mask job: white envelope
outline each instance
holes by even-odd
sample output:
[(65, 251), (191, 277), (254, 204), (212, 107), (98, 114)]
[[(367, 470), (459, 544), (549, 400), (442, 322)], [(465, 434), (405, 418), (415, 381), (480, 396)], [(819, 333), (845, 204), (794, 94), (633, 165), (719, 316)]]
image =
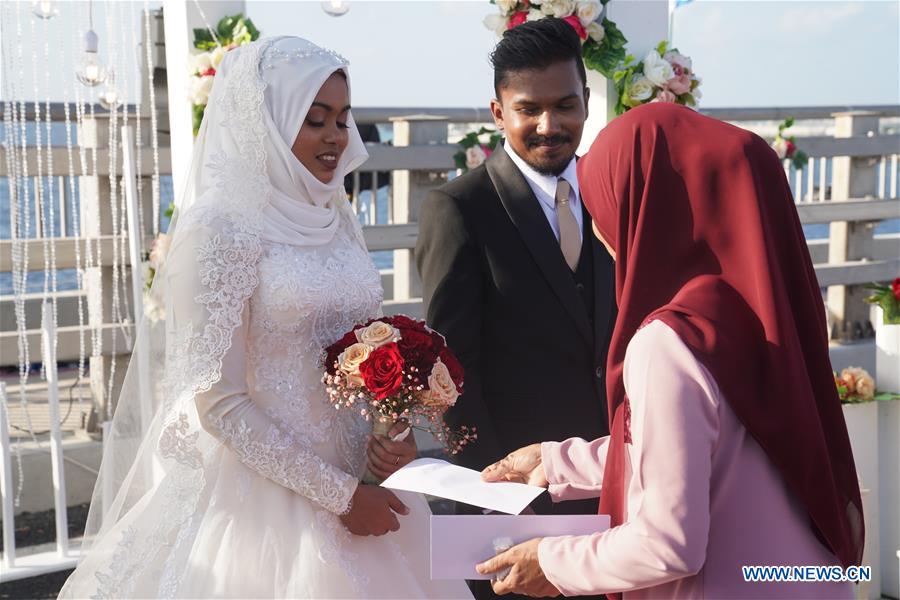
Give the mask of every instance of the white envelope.
[(483, 580), (490, 579), (491, 575), (480, 575), (474, 566), (494, 556), (493, 542), (496, 538), (509, 537), (515, 545), (537, 537), (572, 535), (588, 535), (609, 529), (610, 519), (609, 515), (432, 515), (431, 520), (431, 579), (462, 579)]
[(413, 461), (388, 477), (381, 485), (386, 488), (421, 493), (457, 501), (503, 513), (518, 514), (523, 510), (539, 495), (546, 490), (540, 487), (510, 482), (499, 482), (489, 483), (482, 481), (480, 472), (452, 464), (446, 461), (432, 458), (422, 458)]

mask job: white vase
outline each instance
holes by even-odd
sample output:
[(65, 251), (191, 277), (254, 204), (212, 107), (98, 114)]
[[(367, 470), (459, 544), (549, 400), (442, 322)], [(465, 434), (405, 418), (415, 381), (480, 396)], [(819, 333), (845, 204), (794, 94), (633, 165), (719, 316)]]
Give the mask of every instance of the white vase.
[(885, 324), (883, 320), (883, 311), (880, 306), (875, 305), (870, 316), (875, 331), (876, 353), (876, 371), (874, 375), (877, 389), (886, 392), (900, 393), (900, 324)]
[(865, 546), (863, 564), (872, 566), (872, 578), (870, 582), (858, 585), (856, 590), (857, 598), (879, 598), (881, 586), (880, 577), (880, 534), (879, 523), (880, 519), (879, 500), (879, 447), (878, 402), (867, 402), (842, 405), (860, 486), (863, 505), (865, 525)]

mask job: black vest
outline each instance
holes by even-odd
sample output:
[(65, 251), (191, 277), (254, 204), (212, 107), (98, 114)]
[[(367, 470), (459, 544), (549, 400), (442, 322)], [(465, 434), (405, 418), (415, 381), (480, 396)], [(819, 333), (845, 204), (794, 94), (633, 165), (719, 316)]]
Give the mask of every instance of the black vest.
[(583, 209), (584, 220), (582, 236), (582, 248), (577, 268), (573, 275), (576, 287), (587, 311), (588, 317), (593, 330), (595, 301), (594, 303), (593, 248), (593, 234), (590, 214)]

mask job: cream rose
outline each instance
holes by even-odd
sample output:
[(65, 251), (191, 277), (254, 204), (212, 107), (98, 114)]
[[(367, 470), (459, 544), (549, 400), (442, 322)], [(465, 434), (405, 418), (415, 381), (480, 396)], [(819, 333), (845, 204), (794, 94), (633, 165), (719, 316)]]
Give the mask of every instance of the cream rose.
[(866, 372), (864, 371), (856, 377), (856, 393), (862, 400), (871, 400), (875, 394), (875, 383), (871, 376)]
[(531, 8), (528, 12), (527, 17), (527, 21), (534, 21), (539, 20), (546, 17), (540, 9)]
[(498, 7), (503, 15), (508, 15), (512, 13), (518, 3), (518, 0), (496, 0), (495, 2)]
[(602, 6), (599, 0), (580, 0), (577, 2), (576, 13), (583, 26), (587, 27), (591, 23), (595, 22), (602, 10)]
[(205, 52), (192, 55), (191, 74), (196, 74), (204, 72), (213, 67), (212, 58), (212, 54)]
[(558, 18), (563, 18), (574, 13), (576, 8), (575, 0), (545, 0), (541, 6), (542, 12), (546, 15)]
[(458, 391), (451, 377), (448, 368), (439, 358), (433, 368), (428, 380), (429, 388), (424, 397), (424, 404), (434, 406), (452, 406), (455, 402), (459, 395)]
[(637, 101), (633, 105), (645, 101), (650, 98), (653, 92), (653, 84), (648, 78), (640, 75), (635, 75), (627, 92), (629, 97), (634, 101)]
[(485, 27), (495, 32), (498, 37), (502, 37), (503, 33), (507, 30), (507, 18), (501, 14), (491, 13), (485, 17), (483, 22)]
[(350, 387), (362, 387), (364, 382), (359, 369), (360, 365), (367, 359), (373, 349), (370, 345), (362, 343), (356, 343), (346, 348), (344, 352), (339, 355), (338, 360), (338, 370), (346, 376)]
[(486, 155), (482, 148), (478, 145), (466, 149), (466, 165), (468, 169), (474, 169), (481, 165), (486, 159)]
[(605, 29), (601, 24), (596, 22), (592, 22), (587, 25), (586, 29), (590, 38), (599, 44), (605, 37)]
[(674, 77), (674, 72), (670, 63), (661, 56), (655, 50), (651, 50), (646, 55), (643, 62), (643, 74), (652, 83), (658, 87), (663, 87), (668, 81)]
[(359, 342), (370, 345), (374, 349), (389, 343), (400, 338), (400, 333), (391, 326), (381, 321), (375, 321), (367, 327), (355, 330), (356, 337)]
[(192, 104), (205, 106), (208, 102), (213, 82), (213, 76), (205, 76), (201, 77), (191, 77), (189, 96), (189, 100)]

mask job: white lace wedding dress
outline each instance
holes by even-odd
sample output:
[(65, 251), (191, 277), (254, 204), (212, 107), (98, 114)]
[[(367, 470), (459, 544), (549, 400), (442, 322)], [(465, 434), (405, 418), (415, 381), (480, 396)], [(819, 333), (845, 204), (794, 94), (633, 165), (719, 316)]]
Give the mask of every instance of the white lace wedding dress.
[(429, 576), (429, 507), (421, 495), (399, 494), (411, 513), (399, 516), (400, 531), (377, 537), (354, 536), (341, 524), (366, 463), (365, 446), (372, 427), (359, 414), (330, 407), (322, 381), (322, 351), (354, 326), (379, 314), (382, 297), (381, 279), (366, 250), (359, 226), (342, 190), (343, 176), (365, 160), (366, 151), (350, 114), (347, 125), (351, 138), (332, 183), (317, 182), (296, 160), (276, 120), (299, 124), (326, 77), (347, 65), (338, 55), (296, 37), (258, 41), (227, 53), (219, 68), (195, 148), (188, 193), (177, 212), (171, 248), (152, 290), (165, 297), (164, 339), (156, 339), (162, 326), (143, 323), (109, 432), (104, 435), (104, 457), (85, 532), (86, 553), (59, 595), (76, 598), (471, 598), (464, 581), (432, 581)]
[[(221, 379), (196, 399), (201, 423), (222, 443), (203, 458), (205, 483), (196, 520), (181, 531), (178, 551), (159, 553), (157, 559), (126, 516), (118, 525), (118, 545), (95, 548), (86, 563), (109, 564), (96, 572), (95, 589), (67, 589), (72, 596), (113, 597), (368, 598), (450, 598), (471, 597), (464, 583), (429, 580), (429, 506), (419, 494), (398, 494), (411, 513), (400, 517), (400, 531), (377, 537), (351, 536), (337, 516), (346, 511), (366, 461), (365, 445), (372, 426), (354, 411), (336, 411), (328, 403), (321, 381), (321, 351), (358, 323), (378, 315), (382, 298), (381, 277), (355, 236), (347, 213), (333, 241), (319, 248), (263, 243), (257, 271), (259, 280), (223, 360)], [(163, 432), (161, 446), (189, 461), (194, 451), (183, 442), (177, 421)], [(154, 518), (133, 508), (134, 519)], [(180, 275), (173, 273), (171, 283), (178, 286)], [(173, 509), (162, 503), (159, 510)]]

